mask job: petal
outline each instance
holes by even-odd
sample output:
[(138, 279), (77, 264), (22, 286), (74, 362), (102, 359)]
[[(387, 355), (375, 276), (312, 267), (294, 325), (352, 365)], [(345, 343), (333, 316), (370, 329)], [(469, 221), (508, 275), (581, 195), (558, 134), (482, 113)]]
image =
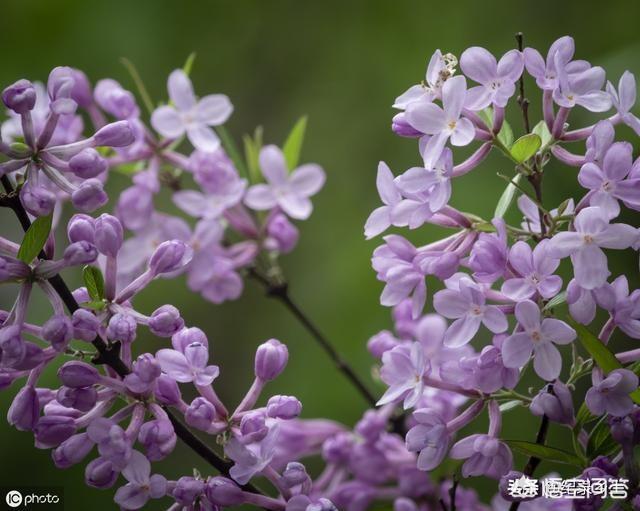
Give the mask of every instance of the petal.
[(277, 205), (276, 199), (270, 186), (263, 184), (258, 184), (249, 188), (244, 199), (245, 204), (249, 207), (255, 210), (269, 210)]
[(503, 362), (506, 368), (519, 368), (525, 365), (530, 358), (533, 348), (533, 343), (529, 335), (523, 331), (512, 335), (506, 339), (504, 341), (501, 349)]
[(483, 435), (479, 434), (474, 434), (462, 439), (455, 443), (450, 450), (449, 455), (452, 459), (465, 459), (471, 457), (474, 453), (474, 449), (473, 447), (476, 440)]
[[(437, 183), (438, 180), (436, 172), (420, 167), (412, 167), (398, 177), (398, 186), (403, 192), (411, 194), (418, 193), (425, 191)], [(399, 195), (394, 184), (393, 191)], [(392, 202), (387, 202), (385, 203), (389, 204)]]
[(459, 291), (446, 289), (436, 292), (433, 299), (433, 304), (436, 311), (440, 314), (448, 318), (459, 318), (465, 315), (470, 310), (470, 304), (468, 300), (462, 296)]
[(598, 207), (588, 207), (579, 212), (575, 219), (575, 223), (576, 231), (580, 233), (594, 235), (606, 229), (608, 223), (608, 219)]
[(446, 131), (441, 131), (429, 139), (424, 149), (423, 156), (425, 167), (429, 168), (433, 168), (441, 156), (447, 141), (449, 137), (449, 133)]
[(161, 349), (156, 354), (156, 358), (163, 372), (164, 372), (169, 376), (179, 382), (189, 382), (193, 380), (193, 377), (189, 363), (183, 354), (175, 350), (169, 349)]
[(463, 117), (456, 122), (456, 126), (454, 130), (451, 135), (451, 141), (452, 145), (457, 146), (463, 146), (467, 145), (474, 139), (475, 133), (475, 129), (472, 122), (468, 119)]
[(600, 187), (604, 178), (603, 172), (598, 165), (592, 162), (588, 162), (582, 166), (579, 172), (578, 176), (578, 180), (581, 185), (585, 188), (590, 189), (596, 189)]
[(372, 212), (365, 223), (364, 231), (366, 239), (370, 239), (385, 231), (390, 225), (389, 206), (381, 206)]
[(419, 131), (426, 134), (434, 135), (440, 132), (445, 126), (445, 115), (443, 110), (438, 106), (432, 103), (415, 103), (410, 106), (406, 113), (407, 122), (414, 128)]
[(204, 345), (196, 342), (191, 344), (187, 345), (184, 350), (184, 355), (188, 363), (191, 368), (203, 369), (206, 365), (208, 361), (209, 357), (208, 350)]
[(576, 331), (564, 322), (554, 318), (547, 318), (542, 321), (541, 328), (541, 332), (544, 338), (554, 343), (563, 345), (568, 344), (576, 338)]
[(616, 184), (615, 197), (621, 200), (629, 207), (636, 210), (640, 210), (640, 179), (628, 179)]
[(396, 187), (393, 174), (387, 164), (381, 161), (379, 163), (377, 171), (376, 184), (379, 195), (384, 204), (391, 205), (398, 203), (402, 198)]
[(483, 314), (482, 322), (484, 326), (494, 333), (501, 333), (505, 331), (508, 327), (508, 323), (507, 319), (505, 315), (498, 307), (494, 306), (487, 306)]
[(139, 451), (133, 450), (127, 466), (123, 469), (122, 474), (130, 483), (134, 483), (141, 486), (147, 484), (149, 480), (151, 472), (151, 466), (149, 460), (141, 453)]
[(458, 120), (464, 106), (466, 94), (466, 79), (462, 76), (455, 76), (445, 81), (442, 89), (444, 116), (445, 123), (446, 122)]
[(533, 257), (531, 248), (525, 241), (517, 241), (511, 248), (509, 252), (509, 262), (513, 268), (517, 271), (519, 275), (524, 277), (533, 273)]
[(502, 286), (501, 292), (509, 298), (515, 301), (523, 300), (531, 297), (536, 292), (536, 288), (528, 280), (521, 278), (513, 278), (505, 281)]
[(523, 72), (524, 66), (524, 56), (519, 50), (510, 50), (502, 57), (498, 63), (497, 70), (497, 74), (501, 77), (508, 78), (511, 82), (515, 82), (519, 79)]
[(550, 239), (547, 245), (548, 254), (552, 257), (557, 258), (563, 258), (568, 256), (579, 250), (584, 244), (583, 236), (576, 232), (560, 232)]
[(489, 106), (492, 102), (494, 92), (484, 85), (481, 85), (470, 88), (467, 92), (465, 103), (466, 108), (475, 111), (481, 110)]
[(532, 48), (526, 48), (523, 50), (524, 60), (525, 66), (530, 75), (539, 80), (544, 80), (545, 75), (546, 71), (546, 65), (544, 59), (540, 53), (536, 50)]
[(449, 327), (445, 335), (444, 344), (446, 346), (452, 348), (460, 347), (470, 342), (479, 329), (481, 322), (481, 318), (478, 316), (465, 316), (454, 321)]
[(484, 84), (491, 81), (497, 77), (498, 73), (496, 59), (492, 54), (482, 47), (471, 47), (464, 51), (460, 58), (460, 66), (464, 74), (478, 83)]
[(272, 184), (283, 184), (287, 181), (288, 173), (286, 161), (282, 152), (276, 145), (268, 145), (261, 149), (259, 156), (259, 161), (262, 173), (268, 182)]
[(185, 212), (190, 215), (197, 218), (205, 216), (205, 211), (207, 208), (207, 204), (206, 197), (200, 192), (193, 190), (182, 190), (174, 193), (172, 198), (174, 203)]
[(575, 97), (575, 103), (583, 107), (591, 112), (604, 112), (610, 109), (612, 104), (611, 97), (610, 95), (603, 91), (594, 91)]
[(615, 142), (606, 152), (603, 163), (603, 170), (605, 175), (610, 179), (615, 181), (619, 181), (625, 178), (630, 171), (633, 163), (632, 151), (633, 151), (631, 144), (624, 142)]
[(220, 146), (220, 141), (214, 130), (204, 124), (192, 124), (187, 127), (187, 135), (190, 141), (195, 148), (204, 152), (215, 152)]
[(294, 194), (296, 193), (289, 192), (279, 197), (278, 203), (287, 215), (294, 219), (305, 220), (310, 216), (313, 208), (310, 200), (305, 197)]
[(562, 287), (562, 281), (561, 277), (554, 275), (542, 279), (537, 288), (541, 296), (546, 299), (549, 299), (557, 295)]
[(428, 94), (428, 90), (421, 83), (416, 85), (412, 86), (406, 91), (404, 93), (397, 97), (392, 107), (398, 109), (402, 110), (406, 110), (410, 104), (420, 100)]
[(594, 289), (603, 285), (610, 274), (608, 270), (607, 259), (603, 251), (595, 244), (586, 245), (572, 256), (572, 260), (574, 268), (575, 279), (584, 289)]
[(516, 304), (515, 311), (515, 315), (520, 325), (526, 330), (534, 330), (539, 328), (540, 324), (540, 311), (537, 304), (530, 300), (526, 300)]
[(638, 239), (638, 231), (630, 225), (617, 223), (609, 225), (605, 230), (597, 234), (594, 238), (594, 240), (600, 247), (612, 249), (625, 249), (633, 245)]
[(233, 106), (227, 96), (222, 94), (215, 94), (203, 97), (197, 104), (196, 109), (196, 115), (199, 122), (211, 126), (215, 126), (223, 124), (229, 118), (233, 111)]
[(315, 164), (307, 164), (299, 167), (292, 172), (289, 182), (291, 187), (297, 195), (308, 197), (313, 195), (321, 189), (325, 181), (325, 173), (319, 165)]
[(554, 381), (560, 374), (562, 362), (560, 353), (553, 343), (543, 342), (535, 346), (534, 368), (535, 372), (542, 378), (548, 381)]
[(201, 386), (205, 386), (209, 385), (218, 377), (220, 372), (218, 366), (212, 365), (207, 367), (203, 370), (198, 372), (194, 381), (195, 385)]
[(181, 118), (176, 109), (170, 106), (161, 106), (154, 111), (151, 117), (151, 123), (154, 129), (163, 136), (170, 138), (178, 138), (186, 132)]
[(122, 509), (129, 510), (134, 510), (141, 509), (147, 502), (149, 498), (149, 493), (147, 488), (129, 483), (121, 487), (116, 492), (114, 498), (115, 503), (119, 505)]
[(178, 69), (171, 73), (168, 79), (168, 87), (169, 97), (178, 110), (183, 111), (187, 111), (197, 104), (191, 81), (185, 73), (182, 70)]

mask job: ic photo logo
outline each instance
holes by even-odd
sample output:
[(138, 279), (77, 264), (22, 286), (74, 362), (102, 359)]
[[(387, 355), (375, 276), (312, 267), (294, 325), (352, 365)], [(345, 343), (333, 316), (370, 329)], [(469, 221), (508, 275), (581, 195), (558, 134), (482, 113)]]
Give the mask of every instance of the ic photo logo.
[(28, 510), (40, 506), (49, 509), (63, 509), (62, 498), (63, 490), (57, 487), (55, 488), (38, 487), (36, 488), (22, 488), (18, 489), (12, 488), (0, 488), (0, 491), (4, 490), (5, 496), (5, 502), (8, 507), (12, 509)]

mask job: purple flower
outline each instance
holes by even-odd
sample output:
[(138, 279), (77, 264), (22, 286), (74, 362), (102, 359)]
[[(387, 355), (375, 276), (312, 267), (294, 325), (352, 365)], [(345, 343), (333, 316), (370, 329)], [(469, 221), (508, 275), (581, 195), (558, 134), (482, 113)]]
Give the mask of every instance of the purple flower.
[(157, 419), (145, 423), (141, 426), (138, 437), (140, 444), (144, 446), (147, 457), (150, 461), (159, 461), (169, 455), (173, 450), (176, 443), (177, 437), (170, 421), (165, 419)]
[(482, 323), (493, 333), (503, 333), (508, 327), (507, 318), (497, 306), (487, 305), (483, 288), (467, 276), (464, 275), (457, 279), (453, 278), (447, 281), (448, 289), (438, 291), (434, 296), (434, 307), (438, 313), (448, 318), (456, 320), (449, 327), (445, 335), (444, 344), (449, 347), (458, 347), (467, 344), (477, 332)]
[(384, 205), (374, 210), (367, 219), (364, 229), (366, 238), (370, 239), (385, 231), (392, 223), (393, 211), (402, 199), (394, 181), (394, 176), (385, 162), (379, 162), (376, 183), (378, 193)]
[(420, 102), (430, 102), (437, 98), (441, 97), (443, 84), (452, 74), (454, 70), (454, 66), (448, 56), (443, 56), (439, 48), (433, 54), (428, 64), (424, 82), (411, 87), (395, 100), (393, 107), (398, 109), (405, 110), (413, 103)]
[(610, 218), (616, 218), (620, 213), (619, 199), (627, 206), (636, 210), (640, 210), (640, 178), (629, 179), (628, 176), (633, 166), (632, 153), (633, 149), (630, 143), (624, 142), (617, 142), (612, 144), (606, 152), (602, 163), (588, 162), (582, 166), (578, 175), (578, 180), (583, 187), (591, 190), (589, 200), (590, 205), (602, 208)]
[(625, 71), (620, 78), (617, 92), (612, 83), (608, 81), (606, 87), (607, 92), (610, 94), (614, 108), (616, 109), (621, 120), (635, 131), (637, 135), (640, 135), (640, 119), (630, 112), (636, 101), (636, 81), (634, 75), (628, 71)]
[(584, 289), (594, 289), (605, 283), (609, 274), (606, 256), (601, 248), (621, 249), (628, 248), (638, 240), (638, 231), (627, 224), (610, 224), (607, 215), (600, 207), (588, 207), (579, 212), (574, 221), (575, 232), (560, 232), (551, 239), (547, 246), (549, 256), (556, 258), (571, 256), (576, 280)]
[(220, 175), (215, 177), (215, 182), (206, 184), (214, 185), (205, 190), (205, 194), (195, 190), (184, 190), (178, 191), (173, 194), (173, 201), (178, 207), (193, 217), (210, 219), (220, 217), (225, 210), (239, 203), (243, 197), (247, 184), (246, 180), (239, 178), (234, 168), (227, 166), (218, 166), (217, 169)]
[[(517, 202), (518, 207), (524, 216), (523, 222), (521, 224), (523, 230), (537, 234), (541, 233), (539, 210), (536, 204), (526, 195), (523, 194), (518, 197)], [(557, 209), (554, 209), (549, 212), (550, 217), (554, 219), (561, 215), (570, 215), (574, 213), (575, 205), (573, 199), (568, 199), (564, 208), (561, 212)]]
[(634, 404), (629, 394), (637, 389), (639, 383), (638, 376), (631, 371), (626, 369), (615, 369), (608, 374), (602, 381), (596, 384), (587, 391), (585, 398), (586, 405), (593, 414), (598, 416), (607, 413), (613, 416), (620, 417), (624, 416), (632, 411)]
[(205, 484), (204, 482), (193, 477), (183, 476), (176, 482), (175, 487), (171, 493), (177, 502), (185, 506), (193, 504), (195, 499), (203, 493), (205, 489)]
[(505, 340), (502, 347), (503, 360), (506, 367), (517, 368), (521, 367), (530, 359), (532, 352), (535, 354), (534, 363), (535, 372), (542, 378), (549, 381), (556, 379), (560, 374), (562, 362), (561, 356), (555, 344), (563, 345), (575, 340), (576, 332), (564, 322), (553, 318), (546, 318), (541, 321), (541, 315), (538, 306), (529, 299), (516, 304), (515, 315), (520, 327), (525, 331), (518, 331)]
[(497, 480), (511, 469), (513, 460), (512, 454), (507, 445), (492, 436), (483, 434), (475, 434), (461, 440), (454, 444), (450, 451), (449, 456), (454, 459), (467, 459), (462, 467), (462, 477), (479, 476), (486, 476)]
[(237, 483), (242, 485), (247, 483), (252, 477), (261, 472), (268, 466), (274, 456), (279, 433), (278, 426), (275, 425), (270, 428), (269, 432), (261, 441), (245, 445), (234, 436), (225, 446), (225, 453), (230, 459), (234, 461), (234, 465), (230, 470), (230, 475)]
[(167, 482), (164, 476), (157, 474), (151, 475), (151, 466), (148, 459), (144, 455), (137, 451), (133, 451), (129, 462), (122, 472), (122, 475), (127, 479), (128, 483), (118, 489), (113, 500), (122, 508), (128, 510), (142, 509), (150, 498), (160, 498), (166, 494), (167, 488)]
[(628, 282), (626, 277), (623, 274), (613, 281), (610, 285), (606, 285), (594, 291), (595, 299), (599, 306), (609, 311), (616, 326), (621, 329), (624, 333), (635, 339), (640, 339), (640, 290), (635, 290), (630, 295)]
[(90, 439), (98, 445), (98, 451), (103, 458), (109, 460), (115, 469), (122, 470), (127, 464), (131, 458), (133, 439), (130, 439), (125, 431), (111, 419), (102, 417), (92, 421), (87, 428), (87, 433)]
[(97, 82), (94, 89), (94, 98), (97, 104), (104, 110), (118, 119), (127, 119), (139, 117), (139, 109), (136, 103), (135, 97), (130, 91), (126, 90), (116, 81), (112, 79), (104, 79)]
[(505, 281), (502, 287), (502, 293), (515, 301), (520, 301), (531, 297), (538, 293), (542, 298), (549, 299), (555, 296), (560, 290), (562, 286), (562, 279), (558, 276), (553, 274), (559, 265), (560, 260), (549, 257), (547, 250), (547, 240), (542, 240), (532, 251), (530, 246), (525, 242), (519, 241), (512, 246), (509, 253), (509, 262), (511, 266), (519, 276)]
[(101, 457), (98, 457), (90, 462), (86, 467), (85, 472), (85, 482), (92, 487), (102, 489), (112, 487), (119, 475), (119, 471), (115, 469), (111, 461)]
[(191, 343), (184, 349), (184, 353), (170, 349), (162, 349), (157, 352), (156, 357), (163, 372), (180, 383), (194, 382), (196, 385), (203, 386), (209, 385), (216, 379), (219, 374), (219, 370), (218, 366), (212, 365), (207, 365), (209, 356), (207, 347), (200, 343)]
[(231, 115), (233, 108), (227, 96), (219, 94), (206, 96), (199, 100), (195, 96), (191, 82), (187, 75), (181, 70), (175, 70), (170, 74), (167, 86), (170, 99), (173, 105), (161, 106), (154, 111), (151, 118), (151, 123), (156, 131), (167, 138), (174, 139), (178, 138), (185, 134), (196, 149), (207, 152), (214, 152), (219, 146), (219, 139), (211, 127), (223, 124)]
[(425, 471), (430, 471), (440, 465), (448, 451), (452, 437), (451, 433), (447, 430), (446, 422), (442, 420), (438, 414), (428, 409), (420, 409), (413, 412), (413, 416), (418, 424), (409, 430), (406, 436), (406, 442), (407, 450), (414, 452), (419, 451), (417, 462), (418, 469)]
[(266, 227), (268, 236), (264, 242), (264, 246), (269, 250), (276, 251), (282, 254), (290, 253), (295, 247), (299, 238), (299, 232), (295, 225), (289, 221), (285, 214), (277, 213), (270, 216)]
[(267, 210), (279, 206), (286, 214), (295, 219), (303, 220), (308, 218), (312, 211), (312, 204), (309, 198), (321, 189), (325, 180), (325, 175), (321, 167), (315, 164), (305, 164), (293, 170), (289, 176), (286, 162), (282, 151), (274, 145), (268, 145), (261, 149), (259, 157), (259, 163), (267, 184), (258, 184), (249, 188), (245, 197), (245, 204), (254, 210)]
[(382, 367), (380, 371), (380, 377), (389, 387), (376, 405), (382, 405), (404, 399), (403, 405), (405, 409), (414, 407), (422, 396), (424, 388), (423, 377), (430, 369), (430, 363), (425, 357), (421, 344), (415, 342), (408, 345), (400, 345), (384, 353), (382, 357)]
[(465, 75), (482, 85), (467, 90), (466, 106), (472, 110), (481, 110), (492, 104), (501, 108), (505, 107), (509, 99), (515, 93), (515, 82), (521, 77), (524, 67), (524, 59), (522, 53), (517, 50), (508, 51), (497, 63), (494, 56), (485, 49), (480, 47), (471, 47), (464, 51), (460, 58), (460, 66)]
[(589, 67), (574, 74), (572, 74), (560, 54), (555, 54), (555, 65), (558, 78), (558, 87), (553, 90), (553, 98), (556, 103), (562, 107), (569, 108), (579, 105), (592, 112), (603, 112), (610, 109), (612, 103), (611, 96), (606, 92), (602, 90), (605, 82), (605, 70), (599, 66)]
[(574, 54), (575, 48), (574, 39), (568, 36), (564, 36), (556, 40), (550, 47), (547, 54), (546, 63), (538, 50), (531, 48), (525, 48), (523, 52), (526, 68), (530, 75), (534, 77), (538, 86), (544, 90), (554, 90), (558, 85), (558, 73), (556, 59), (556, 54), (558, 54), (558, 63), (569, 66), (570, 71), (576, 71), (585, 67), (583, 61), (570, 62)]
[(447, 79), (442, 88), (442, 108), (432, 103), (412, 103), (407, 110), (407, 119), (412, 126), (421, 132), (432, 136), (425, 148), (424, 157), (427, 168), (431, 168), (438, 160), (446, 143), (449, 138), (454, 146), (465, 146), (473, 140), (475, 134), (475, 130), (470, 120), (460, 116), (466, 99), (466, 81), (464, 77), (458, 76)]
[(496, 229), (496, 233), (481, 233), (473, 247), (468, 262), (469, 266), (473, 271), (474, 278), (483, 283), (492, 283), (502, 277), (506, 269), (508, 257), (507, 235), (504, 220), (497, 218), (492, 221)]

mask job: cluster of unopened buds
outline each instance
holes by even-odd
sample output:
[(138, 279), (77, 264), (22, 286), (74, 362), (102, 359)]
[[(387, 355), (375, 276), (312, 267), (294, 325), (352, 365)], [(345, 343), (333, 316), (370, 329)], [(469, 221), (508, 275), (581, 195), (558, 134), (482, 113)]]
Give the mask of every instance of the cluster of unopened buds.
[[(633, 450), (640, 443), (639, 350), (613, 351), (608, 342), (615, 331), (640, 339), (640, 291), (630, 292), (626, 276), (612, 277), (604, 250), (640, 249), (640, 230), (616, 220), (623, 208), (640, 210), (640, 165), (633, 161), (631, 144), (614, 140), (616, 126), (626, 124), (640, 135), (640, 121), (631, 113), (636, 93), (634, 76), (626, 71), (616, 88), (605, 80), (604, 69), (574, 58), (573, 39), (564, 36), (550, 47), (546, 60), (531, 47), (508, 51), (499, 61), (483, 48), (468, 48), (458, 58), (436, 51), (429, 64), (425, 80), (395, 100), (394, 132), (418, 139), (422, 164), (396, 176), (381, 162), (376, 183), (383, 204), (368, 218), (364, 234), (370, 239), (393, 227), (415, 229), (429, 224), (452, 229), (453, 235), (419, 248), (395, 233), (373, 255), (373, 266), (384, 285), (380, 303), (393, 308), (395, 332), (383, 331), (369, 339), (369, 352), (381, 361), (380, 380), (388, 387), (379, 401), (292, 300), (277, 257), (294, 249), (300, 234), (293, 222), (307, 219), (313, 210), (310, 198), (324, 186), (324, 171), (316, 164), (297, 165), (306, 121), (298, 122), (282, 147), (263, 145), (261, 130), (246, 138), (243, 158), (223, 126), (234, 109), (226, 95), (195, 96), (189, 76), (190, 63), (168, 76), (168, 102), (156, 108), (141, 86), (142, 104), (115, 80), (100, 80), (92, 87), (84, 73), (64, 66), (52, 70), (46, 86), (21, 79), (1, 93), (10, 118), (2, 124), (1, 205), (12, 210), (26, 233), (20, 243), (0, 237), (0, 281), (19, 286), (13, 308), (0, 312), (0, 386), (17, 389), (7, 420), (19, 430), (34, 432), (36, 448), (51, 449), (54, 464), (61, 469), (86, 461), (85, 482), (96, 489), (118, 486), (113, 499), (123, 509), (141, 509), (151, 499), (167, 499), (169, 509), (219, 509), (244, 504), (276, 511), (366, 510), (386, 501), (397, 511), (485, 510), (475, 491), (459, 483), (461, 478), (484, 476), (501, 481), (491, 508), (600, 510), (603, 499), (514, 501), (507, 493), (508, 482), (532, 475), (540, 460), (572, 464), (581, 478), (626, 478), (629, 490), (625, 505), (640, 509), (639, 466)], [(240, 297), (246, 277), (254, 278), (293, 312), (371, 405), (354, 428), (327, 419), (301, 419), (302, 405), (294, 396), (262, 397), (267, 383), (280, 376), (289, 361), (286, 345), (272, 338), (256, 348), (253, 383), (234, 410), (216, 394), (219, 373), (205, 331), (186, 325), (178, 308), (168, 303), (149, 313), (135, 307), (136, 298), (159, 278), (172, 279), (185, 275), (188, 288), (214, 304)], [(515, 170), (490, 222), (449, 205), (453, 180), (477, 168), (494, 149), (511, 160)], [(542, 177), (552, 160), (579, 169), (578, 182), (589, 191), (577, 201), (569, 198), (552, 210), (542, 200)], [(212, 474), (193, 473), (172, 481), (152, 470), (152, 463), (170, 456), (179, 438), (212, 465)], [(501, 434), (502, 415), (523, 406), (542, 420), (537, 440), (505, 439)], [(524, 88), (525, 68), (542, 91), (542, 121), (531, 126)], [(29, 299), (38, 288), (51, 304), (51, 316), (42, 324), (28, 323)], [(569, 427), (574, 440), (572, 450), (544, 445), (549, 422)], [(614, 114), (586, 128), (568, 130), (573, 107)], [(515, 141), (504, 111), (517, 92), (526, 133)], [(154, 353), (138, 353), (133, 347), (140, 327), (167, 343)], [(132, 184), (110, 202), (104, 187), (112, 172), (131, 177)], [(486, 410), (490, 419), (487, 433), (454, 438)], [(522, 374), (531, 361), (542, 388), (517, 391)], [(164, 187), (184, 216), (160, 211), (155, 197)], [(432, 299), (434, 313), (425, 313), (428, 275), (445, 283)], [(45, 388), (38, 383), (49, 364), (58, 367), (59, 388)], [(456, 164), (451, 146), (465, 146), (475, 141), (481, 145), (465, 160)], [(576, 385), (589, 375), (592, 381), (578, 412), (574, 408)], [(71, 268), (82, 273), (84, 286), (71, 291), (62, 278)], [(520, 226), (509, 225), (503, 218), (515, 200), (524, 217)], [(574, 278), (566, 284), (556, 272), (565, 258), (570, 260)], [(514, 470), (512, 448), (531, 457), (521, 472)], [(470, 343), (486, 328), (494, 337), (477, 351)], [(598, 336), (590, 332), (599, 309), (607, 317)], [(304, 460), (321, 457), (324, 467), (307, 473)], [(568, 344), (572, 347), (570, 368), (562, 368)], [(92, 124), (93, 134), (85, 139), (84, 122)], [(586, 140), (584, 151), (567, 149)], [(64, 225), (69, 201), (73, 214)]]

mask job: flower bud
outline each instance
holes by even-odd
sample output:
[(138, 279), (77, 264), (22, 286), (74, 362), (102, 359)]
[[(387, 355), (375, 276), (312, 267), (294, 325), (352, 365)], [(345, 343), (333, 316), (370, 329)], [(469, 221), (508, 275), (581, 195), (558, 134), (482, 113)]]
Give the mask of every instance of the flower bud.
[(415, 129), (407, 122), (406, 117), (404, 111), (395, 115), (392, 120), (392, 131), (398, 135), (404, 137), (413, 138), (417, 138), (423, 136), (423, 134)]
[(81, 71), (77, 69), (65, 66), (61, 66), (53, 69), (49, 76), (48, 85), (55, 87), (58, 82), (63, 82), (65, 87), (65, 95), (74, 101), (80, 106), (84, 108), (90, 106), (93, 101), (90, 83), (86, 75)]
[(2, 365), (6, 367), (14, 367), (22, 362), (26, 354), (26, 344), (22, 338), (20, 325), (16, 325), (14, 324), (0, 329), (0, 352)]
[(377, 358), (381, 358), (383, 354), (398, 345), (398, 342), (390, 331), (384, 330), (371, 337), (367, 343), (367, 348), (371, 355)]
[(393, 506), (393, 511), (418, 511), (418, 507), (414, 501), (408, 498), (404, 497), (400, 497), (395, 500)]
[(179, 310), (175, 307), (169, 304), (160, 307), (153, 312), (148, 321), (148, 327), (153, 334), (160, 337), (170, 337), (179, 332), (184, 326), (184, 320), (181, 318)]
[(45, 360), (45, 352), (37, 345), (31, 342), (24, 342), (23, 345), (22, 355), (20, 360), (14, 360), (13, 364), (10, 364), (4, 360), (8, 358), (3, 345), (2, 361), (4, 365), (20, 371), (33, 369)]
[(95, 231), (94, 224), (95, 220), (91, 216), (83, 214), (76, 214), (71, 217), (67, 226), (67, 235), (70, 242), (73, 243), (81, 241), (85, 241), (94, 245), (94, 235)]
[(622, 417), (609, 417), (609, 423), (612, 439), (624, 447), (632, 447), (634, 439), (634, 423), (630, 416), (626, 416)]
[(191, 248), (183, 242), (179, 240), (170, 240), (162, 243), (157, 247), (150, 259), (149, 264), (149, 269), (155, 277), (160, 274), (174, 272), (184, 267), (191, 260), (192, 254)]
[(71, 361), (64, 364), (58, 371), (58, 377), (65, 386), (73, 388), (86, 387), (96, 384), (101, 378), (100, 374), (95, 367), (87, 363), (80, 361)]
[(269, 381), (274, 379), (282, 373), (288, 361), (288, 351), (286, 345), (275, 339), (270, 339), (259, 346), (256, 352), (254, 369), (256, 377), (264, 381)]
[(196, 397), (191, 403), (185, 412), (185, 419), (188, 425), (203, 431), (207, 431), (216, 417), (216, 411), (214, 406), (206, 399), (202, 397)]
[(286, 396), (278, 395), (270, 398), (267, 404), (267, 415), (272, 418), (278, 418), (288, 420), (298, 417), (301, 413), (302, 405), (299, 400), (292, 396)]
[(94, 134), (93, 138), (97, 146), (123, 147), (132, 144), (135, 140), (134, 134), (128, 121), (119, 121), (106, 125)]
[(52, 453), (52, 457), (56, 467), (63, 469), (68, 468), (82, 461), (93, 448), (94, 444), (88, 437), (87, 433), (79, 433), (81, 434), (76, 434), (63, 441)]
[(71, 244), (65, 249), (63, 257), (67, 265), (72, 266), (88, 264), (93, 262), (98, 258), (98, 253), (94, 245), (85, 241), (80, 241)]
[(196, 498), (204, 492), (205, 488), (205, 483), (192, 477), (184, 476), (177, 481), (172, 493), (172, 495), (178, 503), (189, 506), (194, 502)]
[(618, 466), (610, 461), (606, 456), (598, 456), (591, 462), (591, 466), (599, 469), (613, 477), (617, 477), (619, 473)]
[(264, 412), (255, 410), (257, 411), (251, 411), (242, 416), (240, 425), (241, 441), (244, 443), (249, 443), (258, 442), (265, 438), (269, 431), (269, 429), (266, 425)]
[(35, 443), (37, 448), (45, 449), (55, 447), (59, 445), (73, 435), (76, 431), (75, 420), (67, 416), (49, 415), (40, 418), (34, 429)]
[(73, 408), (85, 412), (91, 410), (95, 405), (97, 401), (97, 391), (92, 387), (88, 387), (72, 388), (63, 386), (58, 391), (56, 395), (56, 400), (62, 405), (69, 408)]
[(137, 324), (135, 320), (131, 315), (123, 313), (118, 313), (112, 316), (108, 324), (106, 332), (107, 338), (111, 340), (118, 340), (124, 343), (129, 343), (136, 339)]
[(144, 447), (146, 452), (147, 458), (151, 461), (158, 461), (163, 459), (171, 453), (175, 446), (177, 438), (173, 426), (169, 420), (157, 419), (144, 423), (139, 431), (138, 440)]
[(534, 415), (541, 416), (546, 415), (551, 421), (572, 426), (574, 422), (574, 409), (570, 389), (563, 383), (557, 380), (552, 386), (548, 386), (541, 390), (533, 399), (530, 405), (530, 410)]
[(325, 461), (332, 463), (343, 463), (347, 462), (352, 451), (353, 447), (353, 439), (349, 433), (343, 432), (345, 433), (339, 433), (330, 438), (325, 441), (322, 447), (322, 455)]
[(243, 491), (236, 483), (229, 479), (221, 476), (216, 476), (208, 480), (205, 491), (207, 498), (213, 505), (223, 507), (231, 507), (241, 505), (244, 501)]
[(79, 189), (72, 193), (71, 200), (75, 208), (83, 212), (91, 212), (105, 205), (109, 199), (103, 189), (103, 185), (97, 178), (91, 178), (86, 180), (80, 185)]
[(182, 397), (177, 382), (170, 377), (162, 373), (155, 382), (154, 394), (157, 400), (160, 404), (169, 406), (178, 404), (181, 400)]
[(20, 198), (23, 205), (28, 212), (37, 217), (45, 216), (51, 213), (55, 205), (56, 199), (55, 195), (50, 191), (40, 186), (31, 185), (29, 182), (20, 190)]
[(95, 221), (95, 244), (97, 248), (102, 254), (115, 258), (123, 243), (123, 228), (121, 222), (115, 217), (108, 214), (101, 214)]
[(22, 388), (16, 395), (8, 411), (7, 418), (8, 422), (20, 431), (25, 431), (32, 430), (37, 422), (39, 417), (40, 409), (39, 403), (36, 391), (32, 386), (29, 385)]
[(298, 462), (289, 462), (286, 467), (282, 474), (282, 481), (288, 488), (292, 488), (310, 481), (310, 479), (303, 464)]
[(99, 489), (110, 488), (118, 478), (119, 472), (115, 470), (111, 462), (103, 457), (98, 457), (90, 462), (86, 467), (85, 472), (85, 481), (87, 485)]
[(21, 261), (12, 257), (6, 256), (0, 256), (0, 282), (3, 282), (19, 280), (28, 277), (31, 271), (28, 265)]
[(267, 230), (268, 238), (266, 242), (268, 250), (275, 250), (284, 254), (291, 252), (295, 247), (299, 238), (299, 230), (288, 220), (287, 216), (281, 213), (277, 213), (270, 218), (267, 225)]
[(355, 427), (355, 431), (365, 439), (374, 442), (386, 428), (386, 421), (376, 410), (367, 410)]
[(127, 119), (133, 116), (138, 116), (139, 110), (134, 95), (129, 91), (125, 90), (117, 81), (110, 79), (102, 79), (95, 85), (94, 96), (97, 104), (104, 110), (118, 119)]
[(132, 372), (125, 377), (124, 382), (128, 389), (136, 393), (146, 393), (153, 385), (155, 379), (159, 377), (161, 373), (161, 370), (159, 364), (153, 355), (149, 353), (141, 354), (134, 363)]
[(93, 148), (87, 148), (74, 155), (69, 161), (69, 170), (78, 177), (83, 179), (94, 178), (108, 169), (107, 161)]
[(36, 92), (34, 86), (29, 80), (21, 79), (4, 89), (2, 95), (2, 99), (5, 105), (11, 110), (18, 114), (23, 114), (33, 109), (36, 101)]
[(191, 327), (182, 329), (172, 336), (172, 345), (174, 349), (181, 352), (185, 351), (186, 347), (194, 343), (198, 343), (208, 348), (208, 340), (205, 333), (200, 329), (196, 327)]
[(115, 212), (118, 217), (124, 226), (128, 229), (136, 231), (141, 229), (149, 223), (154, 211), (154, 206), (153, 202), (154, 194), (147, 189), (141, 186), (134, 185), (121, 192), (116, 207)]
[(72, 294), (77, 303), (82, 303), (87, 302), (91, 300), (91, 298), (86, 287), (79, 287), (72, 292)]
[(72, 317), (73, 333), (75, 338), (90, 342), (94, 340), (97, 334), (98, 329), (100, 325), (100, 321), (91, 311), (84, 309), (79, 309), (74, 312)]
[(54, 349), (59, 352), (64, 350), (73, 336), (73, 324), (70, 318), (63, 314), (54, 314), (42, 327), (42, 337), (45, 341), (49, 342)]

